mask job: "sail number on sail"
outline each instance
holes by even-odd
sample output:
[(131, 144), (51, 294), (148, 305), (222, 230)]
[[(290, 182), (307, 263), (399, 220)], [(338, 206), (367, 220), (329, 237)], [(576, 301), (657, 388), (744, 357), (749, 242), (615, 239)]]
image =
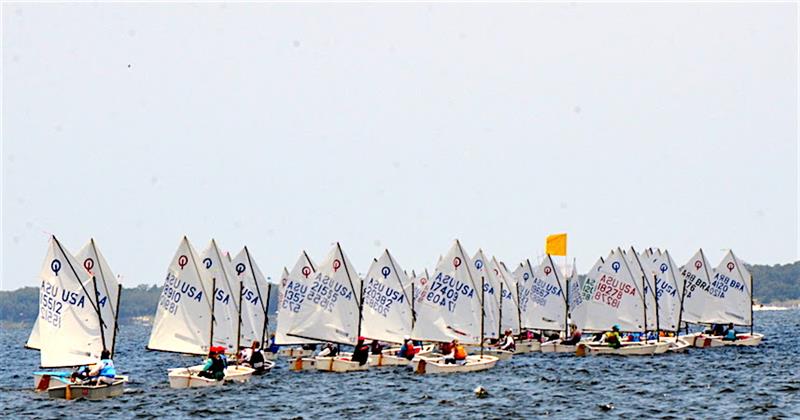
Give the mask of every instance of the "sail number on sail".
[(40, 318), (55, 327), (60, 328), (62, 311), (64, 305), (74, 305), (83, 308), (85, 305), (85, 296), (76, 292), (62, 289), (60, 294), (58, 286), (43, 281), (41, 287), (40, 299), (41, 313)]
[(530, 297), (536, 305), (545, 306), (549, 295), (560, 296), (562, 292), (560, 287), (548, 283), (541, 280), (537, 278), (534, 278), (533, 286), (530, 291), (531, 293)]
[(327, 311), (332, 312), (339, 297), (349, 300), (353, 299), (352, 291), (346, 286), (334, 281), (331, 277), (319, 272), (315, 277), (314, 282), (308, 295), (308, 300), (318, 305)]
[(364, 291), (364, 303), (373, 309), (384, 317), (388, 317), (388, 313), (391, 307), (392, 303), (397, 302), (401, 303), (404, 302), (404, 294), (385, 284), (371, 278)]
[(464, 295), (470, 298), (474, 297), (475, 291), (472, 287), (450, 276), (440, 272), (436, 276), (426, 297), (427, 301), (441, 306), (445, 306), (450, 312), (454, 312), (456, 307), (456, 303), (460, 295)]
[[(624, 295), (636, 296), (636, 289), (634, 285), (628, 283), (607, 274), (601, 276), (594, 292), (593, 300), (604, 303), (614, 308), (618, 308)], [(589, 280), (586, 285), (589, 285)]]
[(744, 284), (738, 281), (718, 272), (714, 276), (714, 281), (708, 283), (701, 278), (684, 269), (682, 273), (684, 277), (688, 280), (687, 285), (687, 298), (691, 297), (693, 292), (697, 289), (701, 289), (712, 296), (720, 298), (725, 298), (728, 291), (732, 289), (744, 293), (745, 289)]
[(193, 299), (197, 301), (201, 301), (203, 292), (194, 286), (175, 277), (172, 273), (168, 273), (166, 277), (164, 287), (160, 298), (159, 305), (164, 308), (164, 310), (171, 314), (176, 315), (180, 300), (184, 294), (190, 299)]

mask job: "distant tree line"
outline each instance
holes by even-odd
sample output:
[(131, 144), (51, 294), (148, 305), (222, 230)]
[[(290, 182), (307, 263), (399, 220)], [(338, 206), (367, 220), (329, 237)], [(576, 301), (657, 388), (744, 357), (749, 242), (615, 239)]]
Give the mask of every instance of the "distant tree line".
[[(26, 287), (11, 291), (0, 291), (0, 321), (15, 322), (33, 322), (38, 315), (39, 289), (35, 287)], [(135, 317), (148, 316), (154, 316), (161, 292), (161, 287), (153, 285), (140, 285), (132, 288), (123, 288), (121, 297), (119, 319), (124, 323)], [(277, 287), (273, 286), (270, 298), (270, 312), (274, 313), (277, 306)]]
[[(748, 266), (754, 278), (754, 297), (757, 302), (766, 304), (774, 302), (800, 300), (800, 261), (789, 264), (779, 265), (758, 265)], [(39, 289), (34, 287), (26, 287), (12, 291), (0, 291), (0, 321), (19, 322), (33, 322), (38, 314)], [(122, 323), (133, 318), (143, 316), (154, 316), (162, 288), (154, 285), (140, 285), (132, 288), (124, 288), (122, 292), (119, 317)], [(277, 287), (273, 287), (270, 297), (270, 312), (274, 314), (277, 306)]]

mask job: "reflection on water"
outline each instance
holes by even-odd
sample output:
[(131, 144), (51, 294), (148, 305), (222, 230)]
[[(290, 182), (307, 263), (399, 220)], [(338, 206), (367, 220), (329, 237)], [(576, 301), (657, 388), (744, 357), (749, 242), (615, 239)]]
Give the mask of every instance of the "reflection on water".
[[(404, 416), (485, 417), (550, 415), (556, 417), (598, 417), (608, 415), (641, 415), (647, 417), (800, 417), (800, 359), (796, 352), (800, 345), (800, 311), (755, 312), (757, 330), (766, 334), (764, 342), (758, 348), (732, 348), (692, 350), (687, 354), (637, 358), (595, 357), (578, 358), (567, 355), (532, 354), (515, 357), (486, 372), (440, 376), (417, 376), (402, 368), (342, 374), (289, 372), (285, 362), (280, 362), (271, 373), (245, 384), (227, 385), (219, 389), (172, 390), (168, 387), (166, 368), (193, 365), (197, 358), (144, 350), (150, 326), (122, 325), (116, 361), (119, 371), (132, 377), (124, 397), (101, 402), (69, 402), (49, 399), (30, 390), (32, 380), (29, 374), (38, 367), (38, 352), (22, 349), (30, 330), (26, 328), (7, 328), (0, 332), (1, 341), (10, 352), (1, 367), (0, 404), (4, 415), (52, 417), (79, 413), (98, 417), (113, 414), (124, 416), (244, 416), (271, 415), (279, 418), (333, 416)], [(480, 384), (491, 394), (486, 398), (476, 398), (472, 392)], [(601, 406), (612, 403), (614, 410), (607, 413)]]

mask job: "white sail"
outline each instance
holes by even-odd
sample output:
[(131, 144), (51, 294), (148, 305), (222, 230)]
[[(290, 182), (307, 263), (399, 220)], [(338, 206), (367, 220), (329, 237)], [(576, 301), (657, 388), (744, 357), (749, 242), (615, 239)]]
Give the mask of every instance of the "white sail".
[(574, 281), (570, 282), (569, 289), (569, 308), (571, 320), (582, 330), (588, 323), (588, 319), (590, 315), (591, 302), (597, 280), (593, 280), (599, 278), (605, 260), (601, 256), (591, 268), (583, 280)]
[(568, 322), (573, 322), (573, 317), (572, 312), (573, 308), (580, 306), (582, 298), (581, 297), (581, 286), (582, 286), (575, 263), (573, 261), (572, 271), (566, 282), (566, 287), (568, 315)]
[(576, 310), (575, 319), (576, 323), (581, 329), (598, 331), (610, 329), (614, 324), (619, 324), (621, 331), (644, 331), (645, 327), (644, 316), (644, 305), (642, 297), (642, 279), (633, 275), (625, 256), (621, 250), (617, 249), (598, 268), (589, 272), (582, 288), (582, 303)]
[(685, 291), (682, 320), (691, 323), (705, 323), (716, 322), (711, 320), (717, 318), (720, 313), (724, 311), (722, 304), (722, 300), (715, 298), (712, 293), (716, 292), (716, 288), (711, 288), (711, 269), (701, 248), (680, 269), (681, 275), (684, 282)]
[(409, 293), (406, 289), (410, 281), (402, 269), (386, 249), (372, 265), (366, 276), (364, 283), (362, 313), (362, 328), (361, 335), (367, 338), (396, 343), (403, 343), (403, 337), (411, 333), (412, 323), (411, 303)]
[(659, 329), (667, 331), (678, 331), (681, 312), (681, 300), (683, 292), (683, 282), (678, 282), (676, 271), (677, 267), (667, 251), (655, 250), (647, 250), (643, 255), (647, 257), (640, 260), (649, 272), (650, 278), (655, 278), (656, 289), (658, 305)]
[(516, 281), (504, 264), (499, 263), (494, 256), (490, 262), (489, 269), (495, 273), (502, 286), (500, 295), (501, 309), (500, 330), (501, 334), (510, 329), (514, 334), (520, 333), (520, 317), (518, 305), (517, 288)]
[(701, 248), (695, 255), (681, 270), (685, 283), (685, 290), (683, 321), (693, 323), (713, 323), (722, 324), (733, 323), (737, 325), (751, 325), (752, 321), (750, 315), (751, 295), (750, 274), (730, 250), (715, 269), (710, 270)]
[(302, 313), (312, 309), (313, 302), (306, 300), (315, 277), (314, 274), (316, 270), (315, 265), (304, 250), (299, 257), (291, 272), (284, 271), (280, 284), (278, 300), (277, 323), (275, 333), (275, 343), (281, 345), (315, 343), (316, 341), (287, 335), (288, 332), (293, 330)]
[(533, 300), (531, 296), (534, 280), (532, 267), (527, 259), (526, 262), (521, 264), (515, 269), (513, 274), (517, 281), (519, 292), (518, 301), (520, 313), (520, 320), (522, 329), (533, 329), (536, 313), (533, 306)]
[(240, 346), (250, 346), (254, 340), (264, 344), (266, 337), (267, 307), (269, 300), (269, 286), (262, 272), (256, 263), (247, 246), (245, 246), (231, 262), (237, 277), (237, 282), (241, 282), (242, 291), (240, 300), (241, 308)]
[(205, 269), (208, 277), (216, 281), (214, 311), (213, 345), (226, 347), (229, 352), (238, 352), (237, 345), (239, 335), (239, 304), (240, 288), (230, 261), (226, 258), (217, 245), (213, 238), (201, 256), (202, 262), (201, 270)]
[(49, 248), (40, 273), (40, 298), (38, 330), (41, 338), (40, 347), (41, 367), (59, 367), (83, 365), (97, 362), (103, 349), (103, 342), (98, 311), (92, 298), (94, 292), (85, 289), (83, 285), (87, 276), (75, 258), (67, 252), (53, 235), (50, 240)]
[(324, 260), (319, 264), (306, 294), (304, 303), (300, 307), (300, 312), (296, 314), (297, 322), (287, 334), (312, 340), (333, 342), (345, 344), (355, 344), (359, 333), (359, 295), (361, 288), (361, 280), (353, 266), (342, 250), (338, 242)]
[(562, 286), (562, 280), (554, 263), (548, 254), (538, 266), (533, 269), (533, 282), (530, 288), (530, 297), (529, 310), (533, 312), (530, 328), (536, 329), (561, 331), (565, 330), (567, 312), (565, 292)]
[(95, 284), (91, 279), (93, 275), (96, 280), (96, 302), (99, 306), (102, 316), (104, 332), (105, 346), (110, 352), (113, 348), (116, 331), (117, 307), (119, 300), (119, 283), (106, 260), (96, 245), (94, 238), (79, 251), (76, 257), (82, 267), (88, 274), (89, 278), (84, 284), (87, 290), (93, 291)]
[(499, 311), (500, 299), (500, 281), (494, 271), (488, 268), (489, 260), (480, 248), (472, 258), (474, 270), (477, 275), (474, 279), (475, 285), (479, 287), (483, 280), (484, 298), (484, 311), (485, 315), (484, 324), (484, 338), (489, 338), (491, 339), (500, 337), (500, 315)]
[[(113, 353), (117, 328), (116, 326), (120, 287), (119, 283), (106, 260), (97, 247), (92, 238), (75, 256), (81, 267), (76, 267), (79, 273), (88, 273), (87, 278), (84, 282), (84, 288), (91, 294), (95, 288), (95, 283), (92, 279), (92, 275), (96, 278), (97, 292), (94, 301), (100, 308), (103, 324), (103, 334), (105, 342), (105, 348)], [(39, 320), (38, 316), (25, 347), (39, 350), (40, 344)]]
[(211, 299), (212, 279), (206, 274), (207, 270), (201, 267), (202, 262), (186, 237), (184, 236), (169, 266), (160, 298), (147, 348), (151, 350), (156, 350), (203, 355), (207, 354), (211, 340)]
[(751, 275), (743, 263), (729, 250), (713, 272), (712, 286), (721, 292), (719, 298), (725, 300), (725, 310), (717, 323), (731, 323), (748, 326), (752, 325), (752, 279)]
[(475, 283), (476, 274), (471, 261), (464, 251), (459, 241), (456, 240), (446, 256), (437, 264), (433, 277), (429, 278), (430, 289), (416, 300), (415, 306), (417, 317), (412, 334), (413, 338), (426, 341), (445, 342), (458, 339), (464, 343), (473, 344), (481, 344), (481, 309), (480, 290)]
[(644, 285), (642, 289), (646, 308), (646, 327), (648, 331), (654, 331), (658, 329), (658, 323), (656, 293), (654, 284), (655, 280), (650, 271), (648, 262), (643, 260), (642, 256), (632, 247), (628, 250), (623, 252), (633, 276)]

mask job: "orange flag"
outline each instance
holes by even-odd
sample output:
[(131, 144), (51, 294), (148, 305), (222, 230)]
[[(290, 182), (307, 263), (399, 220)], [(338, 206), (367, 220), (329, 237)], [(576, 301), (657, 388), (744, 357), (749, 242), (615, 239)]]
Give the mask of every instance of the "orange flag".
[(549, 235), (546, 239), (546, 253), (551, 255), (558, 256), (567, 256), (567, 233), (562, 233), (558, 234)]

